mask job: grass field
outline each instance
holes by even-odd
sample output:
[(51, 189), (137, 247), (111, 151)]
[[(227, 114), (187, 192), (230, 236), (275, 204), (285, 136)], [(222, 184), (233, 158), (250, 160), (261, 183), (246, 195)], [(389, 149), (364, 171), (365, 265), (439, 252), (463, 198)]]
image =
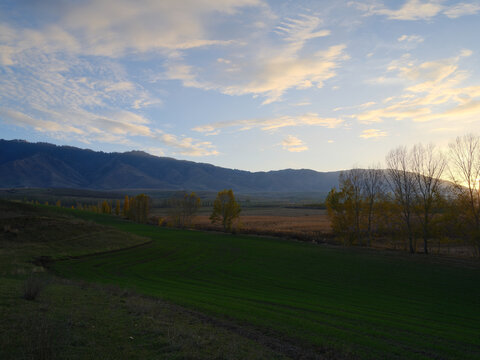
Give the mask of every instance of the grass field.
[(74, 212), (80, 216), (98, 221), (124, 231), (153, 239), (151, 244), (130, 250), (55, 263), (55, 271), (62, 276), (101, 283), (111, 283), (178, 304), (212, 316), (259, 329), (264, 333), (330, 357), (348, 356), (364, 358), (459, 359), (480, 359), (480, 288), (478, 284), (480, 269), (478, 263), (466, 261), (454, 261), (392, 253), (324, 246), (273, 239), (176, 230), (127, 223), (110, 217)]
[[(56, 260), (136, 246), (146, 243), (149, 239), (96, 223), (90, 220), (112, 220), (102, 215), (91, 216), (84, 212), (84, 220), (74, 216), (79, 213), (53, 207), (24, 205), (0, 200), (0, 360), (39, 359), (238, 359), (286, 359), (283, 353), (263, 344), (250, 332), (240, 331), (227, 322), (221, 324), (213, 318), (155, 297), (147, 297), (120, 286), (90, 283), (56, 277), (34, 260), (39, 258)], [(28, 288), (30, 294), (37, 288), (36, 296), (28, 300), (24, 297)]]

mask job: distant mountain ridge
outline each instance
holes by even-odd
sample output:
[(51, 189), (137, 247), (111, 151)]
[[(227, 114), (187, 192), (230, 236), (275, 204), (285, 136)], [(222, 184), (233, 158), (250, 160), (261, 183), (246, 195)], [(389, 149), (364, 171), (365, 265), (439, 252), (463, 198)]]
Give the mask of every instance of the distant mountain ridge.
[(227, 188), (240, 192), (325, 192), (338, 184), (338, 172), (319, 172), (305, 169), (299, 170), (290, 169), (264, 172), (253, 172), (223, 168), (208, 164), (151, 155), (141, 151), (133, 151), (122, 153), (105, 153), (68, 146), (59, 146), (47, 143), (32, 143), (22, 140), (0, 140), (0, 188), (22, 188), (26, 187), (51, 188), (77, 188), (103, 190), (126, 189), (138, 189), (216, 191)]

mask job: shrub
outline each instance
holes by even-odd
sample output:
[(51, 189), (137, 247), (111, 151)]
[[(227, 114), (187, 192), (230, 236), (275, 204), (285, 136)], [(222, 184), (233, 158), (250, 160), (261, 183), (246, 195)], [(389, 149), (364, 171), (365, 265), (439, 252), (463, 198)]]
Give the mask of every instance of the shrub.
[(27, 300), (35, 300), (39, 294), (43, 289), (45, 287), (46, 283), (44, 279), (38, 276), (30, 275), (25, 281), (23, 287), (23, 298)]

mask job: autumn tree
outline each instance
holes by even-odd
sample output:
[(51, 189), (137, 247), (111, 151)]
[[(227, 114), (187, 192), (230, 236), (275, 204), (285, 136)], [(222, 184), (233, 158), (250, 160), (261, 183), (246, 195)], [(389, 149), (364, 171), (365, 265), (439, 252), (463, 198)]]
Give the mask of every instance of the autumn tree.
[(101, 213), (110, 214), (111, 212), (111, 207), (109, 203), (105, 200), (101, 203), (100, 209), (101, 207)]
[(413, 147), (411, 154), (412, 170), (415, 182), (414, 188), (417, 206), (418, 218), (422, 228), (422, 232), (424, 243), (424, 252), (428, 255), (428, 241), (431, 235), (431, 225), (435, 204), (440, 198), (441, 177), (446, 166), (446, 159), (439, 153), (435, 150), (435, 146), (431, 144), (426, 146), (418, 144)]
[(129, 203), (129, 199), (128, 195), (125, 195), (124, 203), (123, 208), (122, 214), (124, 217), (128, 217), (129, 210), (130, 208)]
[(149, 214), (151, 205), (151, 201), (150, 197), (144, 194), (140, 194), (136, 196), (128, 199), (129, 208), (128, 206), (127, 218), (136, 222), (142, 223), (146, 223), (148, 219)]
[(228, 190), (219, 191), (213, 205), (213, 210), (210, 219), (212, 223), (221, 222), (225, 231), (230, 231), (232, 227), (233, 221), (238, 218), (241, 211), (240, 205), (236, 202), (232, 189)]

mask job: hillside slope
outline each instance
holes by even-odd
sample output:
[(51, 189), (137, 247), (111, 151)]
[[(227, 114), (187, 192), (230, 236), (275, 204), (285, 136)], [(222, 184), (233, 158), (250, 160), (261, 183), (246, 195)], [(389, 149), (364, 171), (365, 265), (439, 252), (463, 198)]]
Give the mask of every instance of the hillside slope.
[(46, 143), (31, 143), (20, 140), (0, 140), (0, 188), (40, 187), (99, 189), (120, 189), (197, 190), (217, 191), (224, 188), (230, 188), (239, 192), (326, 192), (337, 184), (338, 172), (319, 172), (304, 169), (300, 170), (289, 169), (265, 172), (252, 172), (223, 168), (208, 164), (155, 156), (139, 151), (120, 153), (106, 153), (66, 146), (58, 146)]

